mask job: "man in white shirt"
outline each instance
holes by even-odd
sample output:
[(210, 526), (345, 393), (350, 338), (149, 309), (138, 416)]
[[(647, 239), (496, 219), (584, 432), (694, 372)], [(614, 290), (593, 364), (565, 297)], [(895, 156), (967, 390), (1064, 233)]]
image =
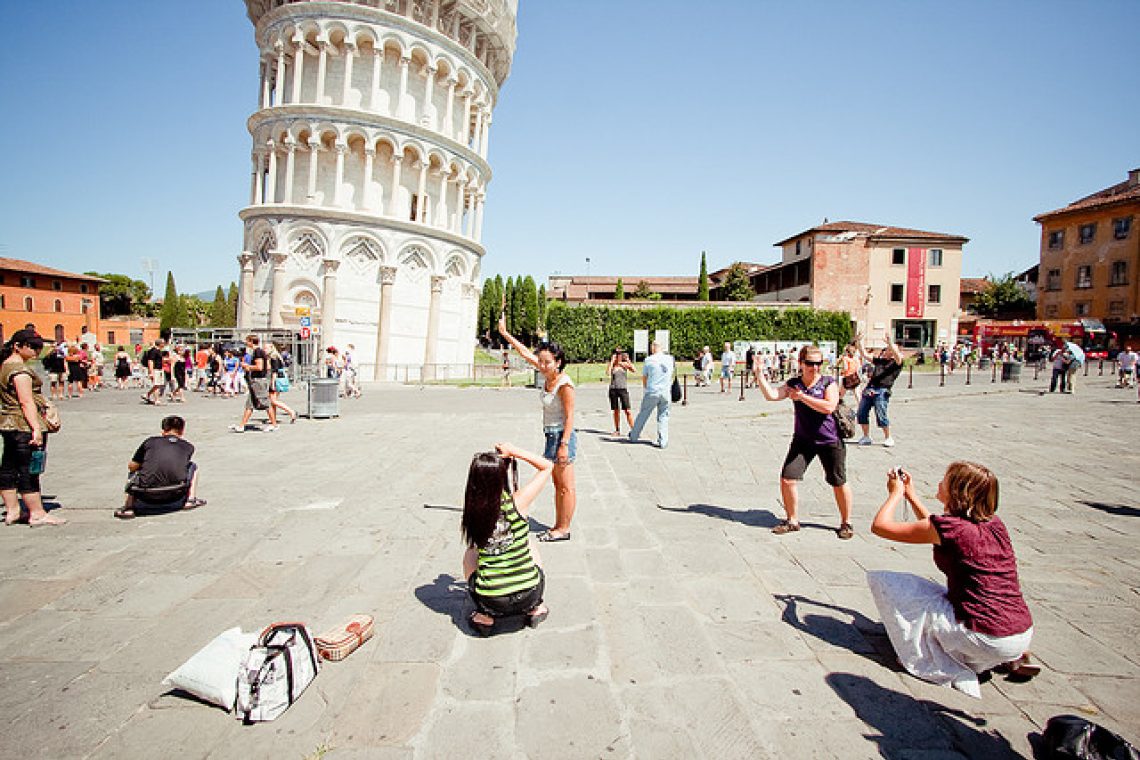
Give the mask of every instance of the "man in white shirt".
[(668, 444), (668, 426), (671, 398), (671, 391), (674, 373), (674, 360), (670, 355), (659, 353), (659, 345), (653, 341), (649, 346), (650, 354), (644, 362), (642, 373), (642, 381), (645, 389), (640, 408), (629, 435), (630, 442), (636, 442), (651, 413), (656, 411), (657, 416), (658, 448), (665, 449)]
[(1131, 349), (1125, 349), (1119, 354), (1117, 358), (1119, 365), (1119, 374), (1118, 387), (1133, 387), (1135, 383), (1135, 377), (1137, 364), (1140, 357), (1136, 352)]
[(724, 350), (721, 356), (720, 390), (722, 393), (726, 392), (726, 382), (728, 392), (731, 392), (732, 386), (732, 376), (736, 359), (729, 342), (724, 342)]

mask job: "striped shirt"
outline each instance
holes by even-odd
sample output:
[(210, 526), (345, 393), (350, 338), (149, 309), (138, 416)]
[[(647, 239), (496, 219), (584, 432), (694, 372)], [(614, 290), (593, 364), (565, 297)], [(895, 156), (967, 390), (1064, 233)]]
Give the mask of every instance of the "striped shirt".
[(475, 590), (478, 594), (489, 597), (501, 597), (526, 591), (538, 585), (540, 577), (529, 548), (527, 522), (518, 512), (509, 493), (504, 492), (501, 504), (501, 511), (493, 533), (486, 546), (479, 549), (478, 563), (475, 575)]

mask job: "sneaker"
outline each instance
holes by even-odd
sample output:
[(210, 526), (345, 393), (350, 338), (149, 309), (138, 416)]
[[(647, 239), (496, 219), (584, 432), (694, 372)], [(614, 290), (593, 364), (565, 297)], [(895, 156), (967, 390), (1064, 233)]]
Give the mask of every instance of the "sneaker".
[(868, 436), (863, 436), (857, 441), (857, 445), (863, 446), (867, 446), (873, 443), (872, 439)]
[(237, 433), (244, 433), (244, 427), (237, 425), (230, 425), (228, 429), (232, 432)]
[(273, 432), (278, 430), (278, 425), (267, 425), (262, 427), (262, 432)]
[(882, 445), (885, 447), (891, 447), (895, 446), (895, 442), (892, 437), (889, 437), (884, 440)]

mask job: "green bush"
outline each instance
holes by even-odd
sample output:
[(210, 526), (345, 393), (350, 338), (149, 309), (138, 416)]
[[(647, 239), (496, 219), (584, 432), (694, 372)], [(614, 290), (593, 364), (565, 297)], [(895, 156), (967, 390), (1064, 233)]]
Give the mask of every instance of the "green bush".
[(849, 313), (799, 309), (736, 309), (655, 307), (646, 309), (631, 309), (588, 305), (572, 306), (552, 301), (547, 312), (548, 337), (563, 346), (569, 361), (599, 361), (607, 359), (616, 345), (632, 350), (634, 329), (670, 330), (671, 353), (676, 357), (691, 358), (705, 345), (711, 346), (717, 354), (723, 342), (741, 340), (835, 340), (840, 347), (850, 341), (852, 336)]

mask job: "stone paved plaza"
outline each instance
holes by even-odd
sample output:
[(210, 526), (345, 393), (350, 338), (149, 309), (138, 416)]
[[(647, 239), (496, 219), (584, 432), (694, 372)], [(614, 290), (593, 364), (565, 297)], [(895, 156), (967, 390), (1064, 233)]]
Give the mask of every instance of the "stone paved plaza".
[[(1013, 386), (916, 375), (912, 391), (902, 378), (891, 407), (898, 447), (850, 448), (847, 466), (856, 496), (854, 540), (839, 541), (832, 496), (815, 464), (801, 489), (804, 531), (779, 538), (768, 531), (780, 515), (777, 474), (791, 434), (791, 406), (693, 388), (688, 407), (674, 406), (670, 449), (608, 441), (609, 415), (601, 385), (579, 391), (578, 511), (571, 542), (543, 546), (551, 615), (540, 628), (479, 639), (465, 629), (468, 602), (460, 584), (459, 510), (469, 457), (500, 439), (539, 448), (539, 411), (535, 391), (371, 386), (335, 420), (302, 420), (275, 433), (228, 434), (242, 402), (192, 397), (178, 407), (143, 407), (136, 392), (105, 391), (64, 406), (65, 430), (51, 441), (45, 491), (72, 522), (63, 528), (6, 527), (0, 535), (0, 705), (7, 717), (0, 748), (2, 757), (547, 758), (974, 757), (1031, 756), (1031, 737), (1056, 713), (1081, 713), (1140, 742), (1140, 554), (1136, 392), (1119, 390), (1094, 372), (1073, 396), (1037, 395), (1044, 379)], [(1046, 669), (1029, 685), (993, 678), (978, 700), (918, 681), (897, 669), (864, 581), (866, 569), (901, 569), (937, 577), (928, 548), (887, 544), (867, 531), (891, 464), (912, 470), (929, 502), (946, 463), (966, 456), (994, 467), (1002, 482), (1001, 515), (1010, 526), (1036, 628), (1033, 650)], [(328, 664), (299, 702), (276, 722), (246, 727), (221, 710), (168, 692), (161, 679), (225, 628), (300, 619), (320, 631), (356, 611), (376, 617), (376, 637), (343, 662)], [(129, 456), (168, 411), (186, 415), (208, 506), (193, 512), (121, 522), (114, 519)], [(553, 520), (550, 489), (532, 511), (536, 528)], [(285, 399), (304, 408), (301, 391)]]

